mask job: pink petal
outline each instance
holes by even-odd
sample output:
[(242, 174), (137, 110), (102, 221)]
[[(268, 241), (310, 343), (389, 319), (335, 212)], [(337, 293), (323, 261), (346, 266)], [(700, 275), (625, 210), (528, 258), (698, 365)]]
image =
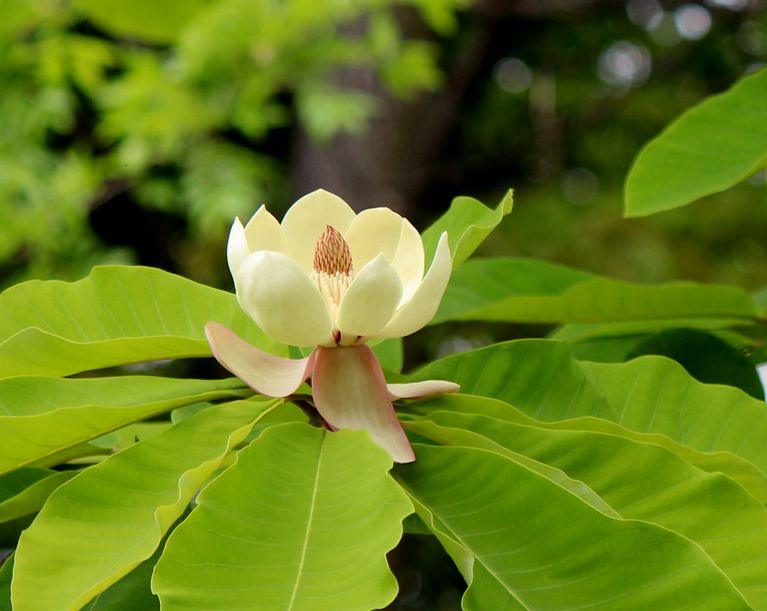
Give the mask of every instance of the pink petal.
[(403, 463), (415, 461), (415, 456), (392, 405), (381, 366), (371, 349), (365, 344), (347, 347), (318, 347), (315, 352), (316, 357), (312, 379), (312, 392), (318, 412), (333, 429), (367, 430), (375, 442), (388, 451), (395, 462)]
[(391, 400), (402, 399), (418, 398), (436, 394), (456, 393), (461, 388), (457, 383), (441, 380), (427, 380), (422, 382), (395, 384), (387, 384), (389, 396)]
[(249, 344), (236, 335), (231, 329), (219, 323), (209, 322), (205, 327), (205, 332), (214, 356), (219, 363), (253, 389), (262, 394), (273, 397), (285, 397), (293, 393), (310, 375), (313, 363), (314, 356), (296, 360), (279, 357), (262, 351)]

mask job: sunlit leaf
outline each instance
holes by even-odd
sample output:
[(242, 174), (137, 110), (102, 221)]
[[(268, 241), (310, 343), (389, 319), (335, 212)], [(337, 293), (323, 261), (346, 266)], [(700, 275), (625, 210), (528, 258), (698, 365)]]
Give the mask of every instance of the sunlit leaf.
[(13, 604), (16, 611), (29, 611), (56, 608), (79, 608), (152, 555), (168, 529), (179, 517), (203, 484), (219, 467), (235, 446), (245, 438), (258, 418), (278, 402), (270, 401), (241, 401), (212, 407), (181, 422), (158, 436), (135, 445), (84, 471), (53, 494), (30, 528), (23, 533), (17, 550), (13, 586)]
[[(699, 468), (726, 473), (760, 499), (767, 501), (767, 411), (763, 403), (732, 387), (702, 384), (688, 375), (680, 365), (668, 359), (649, 356), (624, 364), (603, 364), (574, 361), (565, 343), (542, 340), (520, 340), (449, 356), (419, 370), (413, 379), (439, 378), (459, 382), (462, 392), (501, 399), (535, 419), (554, 423), (558, 427), (594, 430), (624, 435), (632, 431), (639, 435), (654, 435), (652, 442), (669, 448)], [(453, 400), (445, 399), (430, 404)], [(460, 409), (471, 409), (468, 404)]]
[(431, 260), (436, 249), (440, 237), (443, 232), (448, 231), (449, 244), (452, 255), (453, 268), (460, 266), (511, 211), (513, 206), (513, 191), (509, 190), (495, 209), (489, 208), (477, 200), (469, 197), (458, 197), (453, 200), (449, 209), (428, 228), (422, 233), (427, 260)]
[(19, 375), (64, 375), (122, 364), (160, 359), (211, 355), (204, 335), (204, 325), (211, 320), (228, 326), (251, 343), (263, 349), (281, 354), (286, 352), (262, 333), (241, 310), (233, 294), (208, 287), (158, 269), (134, 266), (106, 266), (95, 268), (87, 278), (73, 283), (58, 281), (31, 281), (11, 287), (0, 295), (0, 307), (5, 315), (0, 320), (0, 377)]
[[(698, 543), (727, 575), (754, 608), (767, 607), (767, 586), (763, 578), (767, 573), (767, 559), (763, 552), (767, 545), (767, 509), (730, 479), (694, 468), (672, 452), (651, 443), (641, 443), (614, 435), (585, 431), (552, 430), (530, 425), (523, 425), (484, 416), (441, 411), (428, 414), (429, 419), (441, 426), (419, 429), (433, 439), (448, 443), (478, 447), (466, 434), (466, 428), (477, 438), (491, 440), (501, 446), (562, 470), (571, 477), (589, 486), (625, 518), (644, 520), (665, 527)], [(726, 521), (716, 518), (726, 514)]]
[(148, 0), (112, 0), (107, 4), (93, 0), (75, 0), (74, 4), (89, 19), (108, 32), (117, 36), (137, 39), (157, 43), (168, 43), (174, 41), (183, 26), (193, 18), (201, 9), (210, 4), (209, 0), (165, 0), (159, 4)]
[(689, 376), (679, 364), (661, 357), (645, 356), (624, 364), (603, 364), (583, 362), (581, 367), (596, 390), (604, 395), (617, 412), (617, 421), (623, 426), (638, 431), (662, 434), (678, 442), (700, 450), (727, 452), (746, 459), (767, 474), (767, 408), (763, 402), (753, 398), (738, 389), (727, 386), (702, 384)]
[(11, 600), (10, 602), (11, 582), (14, 559), (13, 554), (4, 559), (2, 564), (0, 567), (0, 611), (12, 611)]
[(455, 320), (477, 320), (537, 323), (582, 323), (639, 321), (690, 318), (723, 318), (751, 322), (757, 315), (750, 293), (737, 287), (679, 282), (656, 285), (645, 285), (595, 277), (580, 271), (539, 261), (508, 258), (472, 259), (454, 272), (433, 323)]
[(665, 356), (674, 360), (681, 364), (689, 374), (699, 381), (711, 384), (726, 384), (740, 389), (755, 398), (764, 400), (764, 390), (755, 367), (743, 353), (722, 340), (712, 335), (698, 330), (681, 328), (662, 331), (651, 335), (640, 342), (628, 353), (628, 358), (651, 354)]
[[(558, 328), (547, 337), (565, 341), (570, 345), (574, 356), (580, 360), (591, 360), (601, 362), (619, 362), (628, 360), (630, 355), (642, 341), (654, 334), (677, 329), (688, 329), (720, 335), (725, 334), (738, 333), (738, 328), (748, 328), (750, 323), (743, 327), (743, 319), (703, 317), (705, 318), (677, 318), (627, 322), (566, 324)], [(752, 347), (754, 341), (743, 336), (741, 347)]]
[(406, 496), (390, 478), (391, 458), (363, 432), (342, 431), (333, 433), (301, 424), (286, 424), (270, 428), (238, 455), (238, 460), (199, 495), (198, 506), (172, 534), (153, 576), (153, 589), (159, 594), (163, 609), (170, 611), (181, 609), (283, 609), (315, 611), (319, 608), (365, 611), (383, 607), (393, 599), (398, 588), (387, 566), (385, 555), (396, 544), (402, 533), (402, 519), (413, 510)]
[(4, 484), (9, 478), (18, 477), (24, 477), (30, 472), (34, 472), (36, 479), (20, 490), (9, 496), (4, 495), (0, 503), (0, 522), (5, 522), (35, 513), (40, 509), (53, 491), (77, 474), (77, 471), (65, 471), (59, 472), (43, 469), (25, 468), (18, 471), (0, 476), (0, 485)]
[(68, 379), (28, 377), (0, 379), (0, 474), (29, 464), (44, 465), (56, 464), (59, 453), (133, 422), (163, 413), (180, 406), (208, 400), (248, 396), (251, 392), (244, 389), (238, 379), (218, 380), (192, 380), (138, 376)]
[(83, 607), (82, 611), (159, 611), (160, 607), (159, 600), (151, 591), (150, 586), (152, 572), (158, 555), (157, 551), (154, 556), (146, 560), (110, 587), (98, 595), (89, 603)]
[[(498, 453), (512, 459), (521, 465), (559, 485), (606, 515), (620, 517), (610, 505), (583, 482), (572, 479), (562, 470), (515, 451), (510, 444), (501, 444), (495, 441), (492, 435), (488, 435), (484, 431), (467, 427), (460, 428), (460, 424), (454, 425), (448, 421), (453, 428), (438, 426), (446, 419), (435, 416), (453, 416), (452, 412), (437, 411), (433, 415), (429, 412), (428, 417), (407, 423), (405, 428), (428, 439), (434, 440), (443, 444), (474, 447)], [(512, 426), (509, 421), (501, 421), (506, 426)], [(475, 401), (482, 401), (482, 398), (474, 398)]]
[(410, 494), (439, 520), (439, 524), (473, 556), (475, 564), (494, 576), (506, 593), (529, 608), (567, 609), (590, 608), (615, 609), (617, 600), (624, 609), (724, 608), (748, 609), (746, 602), (728, 579), (700, 547), (675, 533), (646, 522), (611, 518), (594, 509), (546, 478), (497, 453), (474, 448), (417, 445), (415, 449), (418, 459), (412, 464), (398, 466), (397, 476)]
[(727, 189), (767, 165), (767, 106), (763, 103), (767, 96), (767, 70), (763, 69), (744, 78), (724, 93), (710, 97), (681, 116), (645, 147), (636, 158), (626, 181), (625, 194), (625, 214), (630, 217), (643, 216), (685, 205), (701, 197)]

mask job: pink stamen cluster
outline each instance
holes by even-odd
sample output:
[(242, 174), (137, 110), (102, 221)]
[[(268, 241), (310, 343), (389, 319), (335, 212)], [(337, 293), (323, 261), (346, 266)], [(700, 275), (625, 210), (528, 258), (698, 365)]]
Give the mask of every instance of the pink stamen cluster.
[(313, 267), (316, 272), (323, 272), (331, 276), (337, 274), (341, 274), (347, 276), (351, 276), (353, 270), (351, 252), (347, 243), (339, 232), (332, 225), (327, 225), (325, 231), (317, 241), (314, 252)]

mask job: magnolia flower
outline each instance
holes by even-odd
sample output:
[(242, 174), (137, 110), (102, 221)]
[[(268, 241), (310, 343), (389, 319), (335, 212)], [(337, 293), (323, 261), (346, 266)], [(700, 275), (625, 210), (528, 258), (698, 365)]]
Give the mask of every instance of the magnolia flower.
[(441, 236), (430, 268), (424, 275), (424, 250), (420, 235), (408, 221), (388, 208), (375, 208), (356, 214), (341, 198), (320, 189), (299, 199), (287, 212), (281, 224), (262, 205), (245, 227), (237, 218), (232, 225), (226, 254), (240, 305), (264, 332), (281, 343), (302, 347), (315, 347), (305, 359), (286, 359), (260, 351), (235, 335), (231, 330), (213, 321), (206, 326), (206, 334), (216, 360), (256, 391), (272, 397), (288, 397), (311, 376), (312, 395), (316, 408), (331, 429), (364, 429), (399, 462), (410, 462), (416, 458), (393, 409), (392, 400), (442, 392), (456, 392), (457, 384), (439, 381), (387, 385), (379, 362), (366, 342), (373, 339), (403, 337), (425, 326), (435, 314), (449, 279), (452, 263), (446, 233)]

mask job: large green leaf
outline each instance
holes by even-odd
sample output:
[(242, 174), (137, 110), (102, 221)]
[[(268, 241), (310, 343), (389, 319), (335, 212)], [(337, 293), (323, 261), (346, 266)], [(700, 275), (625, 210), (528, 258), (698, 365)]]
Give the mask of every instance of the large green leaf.
[(397, 467), (397, 476), (411, 495), (437, 519), (439, 526), (471, 554), (482, 575), (491, 574), (502, 588), (505, 598), (484, 609), (501, 609), (511, 597), (529, 608), (550, 609), (684, 609), (750, 609), (746, 602), (723, 573), (697, 545), (675, 533), (649, 523), (608, 517), (542, 476), (497, 453), (475, 448), (418, 445), (414, 448), (418, 457), (414, 463)]
[[(500, 445), (489, 435), (477, 432), (469, 427), (460, 428), (456, 425), (448, 430), (436, 424), (443, 421), (433, 415), (452, 415), (469, 417), (469, 414), (455, 413), (438, 410), (435, 412), (429, 412), (427, 417), (404, 423), (407, 429), (423, 437), (449, 445), (477, 447), (505, 455), (528, 469), (545, 477), (581, 499), (606, 515), (614, 517), (620, 517), (615, 510), (588, 486), (583, 482), (572, 479), (562, 470), (524, 454), (517, 452), (508, 444)], [(504, 425), (513, 426), (511, 421), (499, 420)], [(474, 401), (484, 402), (484, 398), (478, 397), (472, 397)]]
[(474, 436), (487, 438), (503, 447), (562, 470), (571, 477), (584, 482), (624, 517), (652, 522), (674, 531), (698, 543), (731, 580), (754, 608), (767, 608), (767, 558), (763, 553), (767, 546), (767, 508), (728, 478), (696, 469), (672, 452), (654, 444), (642, 443), (609, 434), (581, 431), (554, 430), (518, 424), (478, 415), (467, 415), (442, 411), (430, 413), (428, 417), (436, 426), (425, 423), (416, 430), (432, 439), (457, 445), (475, 445), (467, 430)]
[[(420, 369), (412, 379), (445, 379), (459, 382), (462, 392), (496, 398), (509, 403), (534, 419), (555, 423), (556, 427), (603, 431), (652, 442), (669, 448), (699, 468), (727, 473), (760, 499), (767, 502), (767, 407), (735, 388), (703, 384), (693, 379), (676, 362), (660, 357), (644, 357), (625, 364), (601, 364), (575, 361), (565, 343), (542, 340), (520, 340), (449, 356)], [(519, 421), (511, 407), (493, 409), (492, 416), (502, 412)], [(446, 399), (423, 404), (423, 409), (450, 402)], [(472, 409), (470, 401), (459, 409)]]
[(559, 420), (581, 416), (591, 416), (617, 421), (618, 411), (588, 382), (581, 363), (572, 358), (569, 348), (564, 342), (534, 339), (505, 342), (482, 348), (454, 354), (430, 363), (412, 375), (412, 380), (443, 379), (457, 382), (461, 387), (461, 393), (478, 395), (500, 399), (513, 405), (535, 419), (547, 421)]
[(505, 421), (555, 430), (589, 431), (608, 434), (643, 443), (655, 444), (671, 451), (690, 464), (709, 473), (721, 473), (728, 476), (761, 501), (767, 504), (767, 475), (756, 466), (747, 460), (728, 452), (708, 452), (696, 449), (673, 440), (663, 434), (638, 432), (621, 426), (611, 420), (586, 416), (554, 421), (541, 421), (530, 417), (520, 410), (506, 402), (486, 397), (457, 394), (448, 396), (433, 397), (410, 407), (424, 414), (434, 411), (453, 411), (462, 413), (483, 415)]
[[(30, 471), (41, 472), (46, 475), (30, 482), (28, 486), (12, 495), (2, 499), (0, 503), (0, 522), (6, 522), (32, 514), (39, 510), (53, 491), (78, 473), (74, 471), (65, 471), (59, 472), (43, 469), (26, 468), (18, 470), (23, 474)], [(0, 477), (1, 481), (17, 475), (17, 471)]]
[(210, 320), (226, 324), (251, 343), (271, 352), (286, 354), (284, 348), (266, 337), (241, 310), (233, 294), (208, 287), (158, 269), (135, 266), (106, 266), (95, 268), (88, 277), (73, 283), (58, 281), (30, 281), (11, 287), (0, 295), (0, 378), (18, 375), (46, 375), (63, 376), (83, 371), (149, 360), (210, 355), (203, 327)]
[(87, 18), (110, 33), (119, 37), (127, 37), (155, 43), (170, 43), (176, 39), (183, 26), (193, 18), (201, 9), (210, 4), (210, 0), (165, 0), (159, 3), (148, 0), (111, 0), (108, 4), (97, 0), (75, 0), (74, 4)]
[(498, 398), (510, 403), (534, 418), (546, 421), (561, 420), (582, 416), (593, 416), (610, 420), (635, 431), (662, 434), (678, 442), (703, 451), (726, 451), (746, 459), (767, 473), (767, 408), (764, 403), (733, 387), (700, 383), (689, 375), (679, 363), (663, 357), (645, 356), (626, 363), (613, 364), (575, 361), (564, 343), (545, 340), (520, 340), (495, 345), (447, 357), (420, 369), (413, 379), (439, 378), (459, 382), (462, 392)]
[(157, 559), (153, 557), (138, 565), (137, 567), (106, 590), (95, 597), (92, 601), (82, 608), (82, 611), (160, 611), (160, 605), (159, 600), (151, 591), (150, 587), (151, 575)]
[(12, 555), (4, 560), (0, 568), (0, 611), (12, 611), (10, 599), (10, 590), (13, 566), (14, 559)]
[(593, 385), (618, 411), (617, 423), (637, 431), (661, 434), (681, 443), (703, 451), (730, 452), (749, 461), (767, 474), (767, 405), (737, 389), (727, 386), (702, 384), (694, 379), (676, 362), (661, 357), (645, 356), (624, 364), (607, 365), (587, 362), (580, 363), (582, 368)]
[(209, 408), (179, 423), (158, 436), (135, 445), (86, 470), (59, 488), (50, 498), (30, 528), (22, 534), (17, 551), (12, 590), (14, 609), (20, 611), (79, 608), (151, 556), (170, 527), (179, 517), (203, 484), (221, 465), (233, 448), (245, 438), (258, 418), (277, 404), (276, 400), (263, 401), (239, 401)]
[(751, 294), (737, 287), (679, 282), (657, 285), (644, 285), (590, 276), (583, 272), (539, 261), (509, 258), (473, 259), (454, 271), (433, 324), (450, 320), (478, 320), (541, 323), (581, 323), (639, 321), (690, 318), (712, 318), (750, 323), (757, 316)]
[(682, 318), (610, 323), (598, 323), (566, 324), (558, 328), (547, 337), (551, 339), (567, 341), (570, 345), (574, 355), (577, 359), (604, 362), (621, 362), (629, 359), (631, 355), (643, 341), (653, 335), (681, 329), (710, 333), (718, 337), (726, 337), (729, 343), (738, 349), (747, 348), (752, 349), (755, 344), (753, 338), (740, 333), (740, 329), (754, 329), (750, 321), (744, 326), (744, 319), (707, 318)]
[(410, 502), (388, 474), (392, 459), (363, 432), (342, 431), (333, 433), (303, 424), (284, 424), (267, 429), (257, 440), (238, 454), (237, 462), (204, 489), (190, 517), (174, 531), (155, 570), (152, 586), (160, 597), (163, 610), (202, 609), (209, 611), (230, 609), (312, 611), (322, 608), (366, 611), (384, 606), (396, 596), (396, 582), (387, 565), (385, 555), (402, 537), (402, 519), (413, 510)]
[(724, 93), (711, 97), (682, 115), (639, 153), (628, 175), (625, 191), (625, 215), (633, 217), (642, 216), (683, 206), (703, 196), (727, 189), (767, 165), (767, 106), (764, 102), (767, 97), (767, 70), (763, 69), (744, 78)]
[(668, 357), (680, 363), (691, 376), (700, 381), (710, 384), (725, 384), (739, 388), (756, 399), (765, 400), (764, 389), (755, 367), (742, 352), (714, 335), (693, 329), (680, 328), (662, 331), (651, 335), (637, 344), (628, 354), (629, 358), (650, 354)]
[(463, 195), (453, 200), (448, 210), (427, 229), (422, 234), (427, 260), (431, 260), (436, 249), (441, 234), (447, 231), (454, 269), (461, 265), (511, 211), (513, 206), (513, 191), (509, 189), (495, 209), (489, 208), (477, 200)]
[(0, 380), (0, 474), (23, 466), (33, 464), (56, 464), (61, 452), (136, 421), (161, 414), (179, 406), (210, 400), (243, 397), (252, 393), (237, 379), (215, 380), (178, 379), (142, 376), (70, 379), (25, 377)]
[(17, 470), (0, 476), (0, 503), (12, 498), (21, 493), (37, 482), (46, 478), (55, 473), (53, 470), (40, 468), (29, 467)]

